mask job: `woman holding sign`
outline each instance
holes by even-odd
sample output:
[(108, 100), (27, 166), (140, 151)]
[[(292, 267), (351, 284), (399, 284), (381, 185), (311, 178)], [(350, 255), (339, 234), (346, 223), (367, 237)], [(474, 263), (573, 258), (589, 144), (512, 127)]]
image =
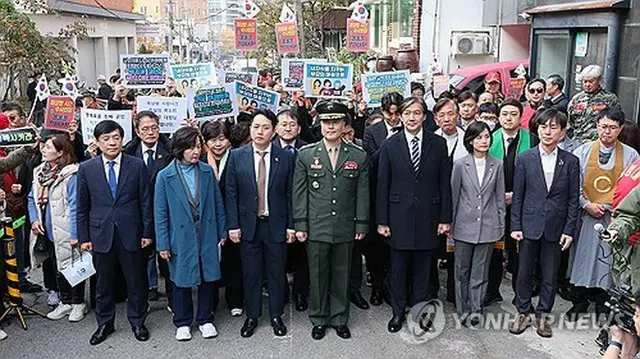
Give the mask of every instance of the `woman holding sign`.
[(78, 167), (72, 143), (67, 134), (56, 134), (47, 139), (41, 149), (43, 163), (35, 168), (33, 177), (32, 188), (28, 197), (28, 207), (31, 224), (32, 237), (30, 241), (30, 251), (32, 258), (32, 265), (37, 267), (45, 258), (51, 258), (53, 264), (56, 271), (56, 282), (60, 296), (60, 302), (56, 308), (46, 316), (50, 319), (57, 320), (69, 316), (69, 322), (76, 322), (83, 319), (88, 310), (84, 303), (85, 283), (83, 282), (72, 288), (60, 270), (76, 261), (81, 260), (81, 256), (76, 233), (76, 174)]

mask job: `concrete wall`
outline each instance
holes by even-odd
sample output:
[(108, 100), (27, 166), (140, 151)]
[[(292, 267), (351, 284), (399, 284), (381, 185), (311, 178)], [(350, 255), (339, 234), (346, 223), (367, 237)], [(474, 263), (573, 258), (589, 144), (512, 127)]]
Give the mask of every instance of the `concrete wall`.
[(640, 47), (640, 1), (635, 0), (632, 4), (632, 7), (627, 15), (622, 31), (622, 35), (618, 67), (617, 93), (628, 119), (638, 122), (640, 122), (640, 53), (638, 50)]
[(530, 25), (510, 25), (501, 27), (499, 36), (500, 36), (498, 56), (498, 61), (518, 60), (528, 58), (529, 54), (531, 30)]
[(36, 24), (37, 29), (43, 34), (56, 35), (60, 28), (78, 21), (83, 21), (86, 25), (88, 32), (88, 38), (73, 40), (77, 50), (76, 58), (79, 81), (84, 81), (89, 86), (96, 87), (96, 77), (101, 74), (109, 77), (119, 66), (119, 53), (132, 53), (136, 51), (135, 45), (136, 29), (135, 23), (102, 18), (81, 18), (65, 15), (52, 16), (42, 15), (30, 15)]

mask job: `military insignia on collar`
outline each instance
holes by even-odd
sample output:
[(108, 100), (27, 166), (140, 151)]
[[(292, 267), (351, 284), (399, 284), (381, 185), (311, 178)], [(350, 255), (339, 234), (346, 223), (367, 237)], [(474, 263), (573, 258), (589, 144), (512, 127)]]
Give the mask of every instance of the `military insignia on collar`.
[(314, 157), (313, 160), (313, 162), (310, 167), (312, 168), (310, 169), (322, 169), (323, 167), (321, 162), (320, 161), (320, 157)]

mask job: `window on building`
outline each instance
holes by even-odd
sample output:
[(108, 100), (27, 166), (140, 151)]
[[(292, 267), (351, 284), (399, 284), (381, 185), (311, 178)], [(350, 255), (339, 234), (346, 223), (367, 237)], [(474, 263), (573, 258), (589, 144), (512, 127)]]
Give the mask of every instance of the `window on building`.
[(414, 6), (414, 0), (392, 0), (391, 5), (392, 36), (395, 38), (404, 37), (412, 37), (412, 27), (414, 14), (413, 10)]

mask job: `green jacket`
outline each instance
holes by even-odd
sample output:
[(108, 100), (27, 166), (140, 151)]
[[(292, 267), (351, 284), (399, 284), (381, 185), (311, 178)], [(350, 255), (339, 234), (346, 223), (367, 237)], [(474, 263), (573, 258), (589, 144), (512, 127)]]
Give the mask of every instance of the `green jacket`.
[(8, 172), (12, 170), (20, 165), (24, 163), (30, 158), (34, 151), (31, 146), (29, 146), (20, 148), (9, 153), (6, 157), (0, 158), (0, 174)]
[(619, 285), (625, 284), (631, 286), (634, 295), (640, 294), (640, 247), (636, 246), (630, 246), (627, 240), (630, 236), (640, 230), (640, 186), (637, 186), (626, 196), (615, 210), (613, 214), (614, 219), (607, 229), (618, 231), (618, 239), (612, 244), (613, 262), (613, 266), (612, 271), (614, 284)]
[(297, 156), (293, 187), (293, 193), (294, 223), (296, 231), (308, 232), (310, 241), (330, 243), (342, 243), (353, 241), (356, 233), (364, 233), (368, 232), (369, 202), (369, 167), (366, 152), (361, 148), (353, 144), (343, 141), (340, 147), (335, 173), (332, 169), (324, 140), (317, 143), (308, 145), (300, 149)]

